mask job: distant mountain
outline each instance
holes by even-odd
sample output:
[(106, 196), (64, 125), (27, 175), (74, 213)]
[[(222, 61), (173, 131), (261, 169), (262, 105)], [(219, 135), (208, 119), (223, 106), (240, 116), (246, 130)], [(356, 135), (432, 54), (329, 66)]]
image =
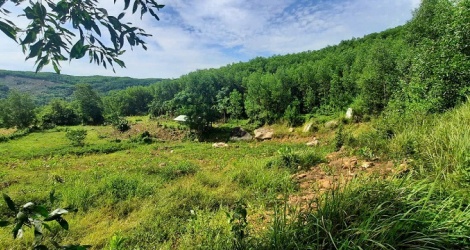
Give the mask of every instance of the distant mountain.
[(139, 79), (127, 77), (90, 76), (74, 76), (51, 73), (40, 73), (17, 71), (0, 70), (0, 98), (5, 98), (9, 90), (16, 90), (30, 94), (38, 104), (44, 104), (55, 98), (63, 98), (68, 99), (72, 95), (75, 84), (84, 83), (89, 83), (99, 94), (105, 94), (113, 90), (121, 90), (133, 86), (147, 86), (162, 80), (164, 79), (157, 78)]

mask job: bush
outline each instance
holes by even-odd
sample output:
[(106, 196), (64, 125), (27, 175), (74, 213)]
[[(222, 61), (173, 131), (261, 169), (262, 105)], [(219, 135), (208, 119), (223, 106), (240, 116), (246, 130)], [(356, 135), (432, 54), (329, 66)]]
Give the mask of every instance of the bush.
[(120, 118), (114, 123), (113, 124), (114, 128), (121, 132), (125, 132), (129, 130), (131, 127), (126, 119)]
[(75, 146), (83, 146), (85, 145), (84, 141), (86, 137), (87, 133), (87, 131), (83, 129), (79, 129), (75, 130), (70, 130), (66, 132), (66, 138), (70, 140), (72, 145)]
[(136, 143), (149, 144), (153, 142), (153, 141), (149, 132), (148, 131), (144, 131), (143, 133), (135, 137), (131, 138), (131, 140), (129, 141)]
[(298, 125), (303, 123), (303, 119), (298, 108), (295, 104), (290, 104), (285, 111), (284, 115), (284, 119), (287, 121), (287, 125), (290, 127), (293, 127), (298, 126)]

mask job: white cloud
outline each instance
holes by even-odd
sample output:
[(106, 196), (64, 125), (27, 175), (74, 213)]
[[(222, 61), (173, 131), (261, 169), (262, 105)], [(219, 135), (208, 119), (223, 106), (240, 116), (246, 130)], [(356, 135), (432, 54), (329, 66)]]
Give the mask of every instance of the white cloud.
[[(383, 30), (403, 24), (411, 18), (411, 11), (419, 6), (420, 0), (383, 0), (379, 1), (363, 0), (282, 0), (260, 1), (236, 0), (159, 0), (159, 3), (168, 5), (159, 12), (161, 21), (157, 22), (149, 16), (141, 20), (139, 15), (124, 17), (154, 35), (147, 40), (149, 49), (145, 51), (139, 48), (129, 51), (123, 57), (128, 69), (116, 69), (117, 75), (139, 77), (176, 77), (197, 69), (216, 67), (261, 55), (285, 54), (318, 49), (348, 39)], [(18, 46), (2, 37), (0, 41), (0, 68), (19, 70), (34, 70), (33, 61), (25, 62)], [(63, 64), (63, 73), (86, 75), (96, 74), (115, 75), (112, 71), (102, 69), (85, 59)], [(111, 0), (106, 0), (103, 4), (115, 15), (122, 11), (122, 6), (112, 4)]]

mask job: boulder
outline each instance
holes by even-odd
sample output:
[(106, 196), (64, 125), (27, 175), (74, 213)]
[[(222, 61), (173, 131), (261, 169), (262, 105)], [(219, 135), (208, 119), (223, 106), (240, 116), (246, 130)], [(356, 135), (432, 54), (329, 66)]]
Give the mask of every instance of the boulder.
[(230, 140), (233, 141), (248, 141), (253, 139), (253, 136), (242, 128), (238, 127), (236, 127), (231, 131)]
[(326, 123), (325, 122), (325, 127), (329, 129), (333, 129), (337, 128), (339, 124), (338, 121), (334, 120), (333, 120), (331, 121), (330, 121)]
[(216, 143), (215, 142), (212, 146), (212, 147), (217, 148), (222, 148), (230, 146), (226, 143), (220, 142)]
[(308, 123), (304, 126), (303, 131), (305, 133), (310, 132), (312, 128), (313, 124), (311, 121), (310, 123)]
[(353, 110), (352, 108), (348, 108), (346, 114), (345, 113), (345, 118), (349, 120), (353, 118)]
[(318, 146), (320, 142), (319, 141), (315, 136), (312, 141), (306, 143), (307, 146), (312, 147)]
[(257, 129), (253, 132), (255, 133), (255, 138), (258, 140), (268, 140), (273, 138), (274, 133), (272, 129), (263, 128), (259, 128), (261, 129)]

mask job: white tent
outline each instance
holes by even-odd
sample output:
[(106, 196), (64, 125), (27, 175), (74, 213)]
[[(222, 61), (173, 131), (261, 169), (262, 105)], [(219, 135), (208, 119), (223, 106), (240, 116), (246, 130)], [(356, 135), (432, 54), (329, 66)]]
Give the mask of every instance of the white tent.
[(175, 121), (183, 122), (187, 121), (187, 116), (185, 115), (180, 115), (173, 120)]

